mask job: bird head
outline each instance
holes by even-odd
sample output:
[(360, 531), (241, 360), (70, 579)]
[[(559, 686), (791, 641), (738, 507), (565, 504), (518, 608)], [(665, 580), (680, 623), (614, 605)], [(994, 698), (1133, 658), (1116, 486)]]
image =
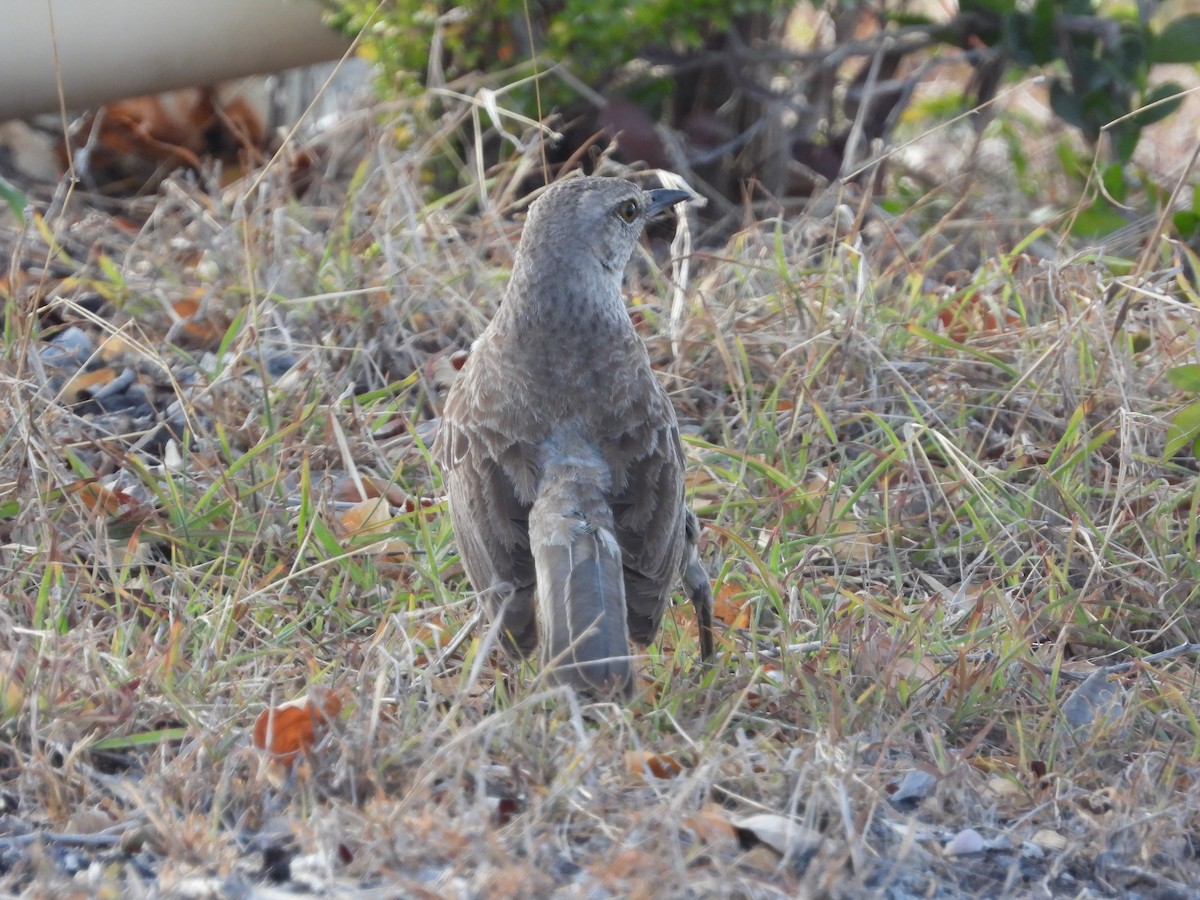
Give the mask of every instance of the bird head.
[(620, 178), (590, 176), (561, 181), (548, 188), (531, 206), (518, 255), (532, 258), (559, 255), (563, 265), (584, 266), (588, 260), (615, 278), (618, 284), (646, 222), (678, 203), (693, 198), (689, 192), (671, 189), (644, 190), (634, 183)]

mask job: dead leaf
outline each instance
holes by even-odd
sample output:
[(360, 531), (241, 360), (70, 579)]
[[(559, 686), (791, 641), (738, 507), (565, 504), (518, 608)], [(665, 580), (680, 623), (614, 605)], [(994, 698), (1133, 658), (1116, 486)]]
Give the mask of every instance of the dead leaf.
[(914, 657), (915, 650), (909, 641), (899, 640), (876, 628), (868, 628), (867, 632), (856, 647), (854, 669), (856, 673), (875, 679), (894, 692), (902, 686), (914, 688), (932, 681), (939, 676), (939, 665), (921, 654)]
[(716, 804), (710, 804), (708, 808), (703, 809), (696, 813), (680, 817), (680, 827), (690, 832), (697, 841), (713, 845), (732, 843), (737, 840), (737, 833), (729, 817), (723, 808)]
[(338, 521), (342, 534), (347, 537), (391, 532), (393, 517), (390, 504), (385, 498), (376, 497), (360, 501), (352, 505), (341, 514)]
[(213, 348), (219, 344), (224, 335), (229, 323), (203, 306), (200, 301), (194, 298), (182, 298), (172, 303), (172, 309), (179, 320), (171, 329), (169, 337), (177, 343), (188, 348)]
[(733, 819), (731, 822), (744, 849), (749, 850), (759, 844), (766, 845), (783, 857), (795, 860), (811, 857), (820, 849), (824, 837), (820, 833), (788, 817), (775, 814), (763, 813)]
[(411, 635), (411, 639), (414, 645), (419, 645), (426, 648), (425, 652), (418, 653), (414, 656), (412, 665), (418, 667), (425, 667), (446, 648), (450, 646), (459, 636), (459, 631), (448, 626), (440, 619), (420, 625)]
[(77, 403), (85, 391), (108, 384), (115, 380), (117, 376), (116, 370), (106, 367), (91, 371), (78, 373), (67, 381), (61, 391), (63, 402), (69, 405)]
[(316, 742), (330, 720), (341, 712), (343, 705), (339, 692), (331, 690), (314, 690), (311, 695), (305, 695), (276, 707), (265, 709), (259, 716), (253, 728), (252, 741), (254, 747), (269, 754), (284, 765), (292, 763), (300, 753), (308, 751)]
[(664, 780), (677, 777), (685, 770), (686, 766), (675, 758), (668, 755), (654, 753), (646, 751), (629, 751), (624, 754), (625, 769), (632, 778), (645, 779), (651, 776), (657, 779)]
[(989, 336), (1021, 328), (1020, 318), (1010, 309), (993, 296), (983, 296), (979, 291), (970, 290), (951, 300), (937, 314), (945, 334), (958, 343), (966, 343), (972, 336)]
[(737, 598), (744, 593), (741, 586), (731, 582), (725, 582), (719, 586), (714, 599), (713, 615), (715, 621), (719, 621), (731, 628), (749, 629), (750, 625), (750, 615), (751, 597), (742, 596), (739, 602)]
[(63, 491), (79, 499), (88, 510), (110, 516), (116, 516), (128, 507), (137, 506), (136, 500), (126, 492), (108, 488), (91, 479), (83, 479), (64, 486)]
[[(265, 144), (269, 131), (266, 126), (267, 110), (240, 89), (218, 85), (213, 87), (191, 88), (116, 101), (85, 115), (76, 134), (87, 141), (87, 174), (101, 186), (130, 179), (138, 185), (155, 184), (171, 170), (182, 167), (200, 170), (205, 159), (215, 156), (222, 160), (229, 177), (236, 175), (243, 160), (254, 159)], [(59, 164), (65, 169), (66, 160), (60, 157)]]
[(987, 788), (993, 795), (999, 798), (1017, 798), (1023, 796), (1024, 792), (1019, 785), (1012, 779), (999, 776), (994, 776), (987, 780)]
[(104, 338), (99, 347), (99, 358), (108, 363), (115, 363), (127, 355), (137, 353), (136, 346), (119, 334), (111, 334)]
[(1067, 838), (1057, 832), (1047, 829), (1041, 829), (1032, 836), (1032, 843), (1046, 850), (1062, 850), (1066, 848), (1068, 844)]

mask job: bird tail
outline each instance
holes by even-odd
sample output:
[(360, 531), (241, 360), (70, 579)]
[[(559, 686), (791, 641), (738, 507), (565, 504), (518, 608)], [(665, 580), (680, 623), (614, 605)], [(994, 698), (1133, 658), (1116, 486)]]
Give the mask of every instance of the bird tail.
[(606, 498), (609, 481), (607, 465), (586, 445), (577, 444), (550, 450), (543, 461), (542, 476), (537, 497), (530, 512), (530, 542), (536, 568), (541, 655), (549, 678), (556, 683), (568, 684), (593, 697), (628, 696), (632, 687), (632, 663), (630, 658), (623, 565), (611, 509)]

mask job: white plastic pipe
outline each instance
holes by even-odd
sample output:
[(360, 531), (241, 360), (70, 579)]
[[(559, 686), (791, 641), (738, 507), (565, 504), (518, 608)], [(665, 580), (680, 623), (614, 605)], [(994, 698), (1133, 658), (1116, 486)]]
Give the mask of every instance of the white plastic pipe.
[(0, 121), (58, 110), (60, 81), (67, 110), (87, 108), (123, 98), (216, 82), (339, 58), (350, 44), (322, 23), (317, 0), (0, 0)]

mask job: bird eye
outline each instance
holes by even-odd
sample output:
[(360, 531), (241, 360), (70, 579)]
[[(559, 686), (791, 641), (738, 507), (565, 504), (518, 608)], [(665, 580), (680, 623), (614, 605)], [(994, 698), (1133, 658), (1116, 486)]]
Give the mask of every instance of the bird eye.
[(623, 202), (617, 209), (617, 213), (622, 220), (628, 224), (632, 224), (637, 217), (639, 210), (637, 202), (633, 198)]

